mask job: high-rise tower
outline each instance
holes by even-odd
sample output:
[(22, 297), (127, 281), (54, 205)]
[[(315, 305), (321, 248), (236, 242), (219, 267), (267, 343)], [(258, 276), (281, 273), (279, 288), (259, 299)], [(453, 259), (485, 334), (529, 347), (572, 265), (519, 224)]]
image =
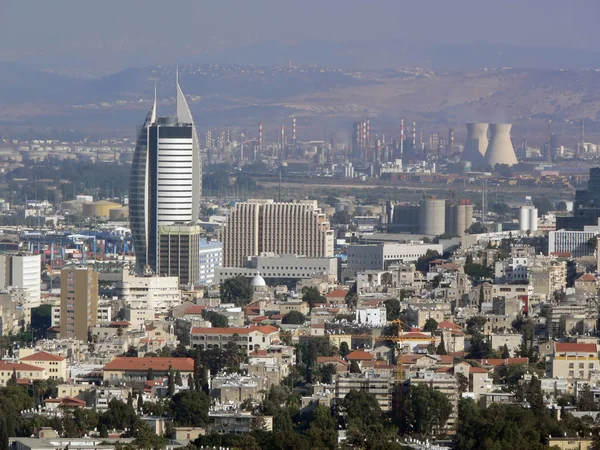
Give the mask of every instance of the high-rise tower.
[(160, 226), (176, 223), (196, 222), (199, 216), (202, 178), (197, 134), (191, 113), (184, 95), (180, 87), (177, 74), (176, 87), (176, 117), (157, 117), (156, 98), (139, 133), (132, 163), (130, 187), (130, 221), (136, 259), (136, 269), (139, 273), (147, 267), (156, 271), (159, 252), (158, 230)]

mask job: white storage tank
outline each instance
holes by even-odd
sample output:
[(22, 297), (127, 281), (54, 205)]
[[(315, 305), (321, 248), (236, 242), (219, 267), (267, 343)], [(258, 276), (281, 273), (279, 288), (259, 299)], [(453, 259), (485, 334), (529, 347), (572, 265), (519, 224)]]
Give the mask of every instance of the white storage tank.
[(530, 207), (528, 206), (523, 206), (520, 208), (519, 221), (519, 226), (520, 231), (525, 232), (530, 229)]
[(529, 211), (529, 226), (531, 231), (537, 231), (538, 229), (538, 209), (530, 206)]

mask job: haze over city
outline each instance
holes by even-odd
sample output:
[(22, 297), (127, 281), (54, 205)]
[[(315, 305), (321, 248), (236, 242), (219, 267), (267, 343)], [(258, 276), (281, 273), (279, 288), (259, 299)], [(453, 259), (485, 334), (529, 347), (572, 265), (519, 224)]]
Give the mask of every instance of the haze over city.
[(600, 51), (599, 4), (594, 1), (390, 1), (143, 1), (0, 0), (0, 450), (110, 449), (257, 450), (403, 450), (600, 450)]

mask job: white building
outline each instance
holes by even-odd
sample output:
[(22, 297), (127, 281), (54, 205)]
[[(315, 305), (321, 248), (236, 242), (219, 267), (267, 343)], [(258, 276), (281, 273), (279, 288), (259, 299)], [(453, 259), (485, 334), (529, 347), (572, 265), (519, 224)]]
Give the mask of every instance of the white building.
[(386, 315), (386, 307), (360, 307), (356, 309), (356, 321), (361, 324), (367, 324), (376, 327), (380, 327), (385, 326), (387, 322)]
[(572, 257), (577, 258), (593, 255), (596, 249), (595, 247), (588, 245), (590, 240), (598, 235), (597, 227), (588, 227), (592, 228), (585, 231), (569, 231), (565, 230), (551, 231), (549, 233), (549, 240), (548, 249), (549, 255), (556, 253), (563, 253), (567, 252), (572, 254)]
[(313, 258), (296, 255), (276, 255), (272, 253), (265, 253), (261, 255), (249, 258), (245, 267), (224, 267), (215, 269), (215, 283), (219, 283), (224, 280), (230, 278), (240, 275), (247, 277), (253, 277), (258, 274), (267, 279), (306, 279), (326, 276), (332, 281), (337, 281), (338, 277), (338, 259), (334, 257)]
[(181, 304), (181, 294), (178, 277), (137, 276), (125, 271), (123, 273), (123, 280), (117, 283), (117, 293), (120, 299), (124, 300), (125, 306), (134, 309), (144, 309), (151, 310), (158, 314), (164, 314), (168, 312), (170, 308)]
[(359, 272), (374, 270), (386, 270), (391, 264), (417, 261), (420, 257), (426, 254), (427, 250), (434, 250), (441, 254), (443, 253), (443, 246), (440, 244), (425, 244), (420, 241), (404, 244), (390, 243), (363, 245), (352, 245), (348, 247), (348, 256), (347, 269), (349, 276), (355, 276)]
[(215, 269), (222, 267), (223, 261), (223, 246), (221, 242), (209, 242), (205, 239), (201, 239), (200, 244), (200, 257), (199, 268), (200, 272), (199, 277), (199, 284), (204, 285), (212, 285), (215, 281)]
[(23, 307), (26, 313), (26, 320), (29, 320), (31, 308), (39, 307), (41, 303), (41, 256), (24, 253), (5, 253), (0, 255), (0, 289), (7, 289), (12, 288)]

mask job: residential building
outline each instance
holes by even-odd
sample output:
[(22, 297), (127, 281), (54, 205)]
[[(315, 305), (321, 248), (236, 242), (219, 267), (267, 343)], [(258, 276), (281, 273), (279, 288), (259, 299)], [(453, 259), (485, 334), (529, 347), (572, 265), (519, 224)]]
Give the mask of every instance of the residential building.
[(546, 376), (553, 378), (573, 378), (589, 380), (592, 373), (599, 370), (600, 366), (598, 356), (598, 347), (596, 344), (582, 343), (562, 343), (554, 342), (554, 353), (546, 357)]
[(217, 375), (211, 379), (211, 397), (217, 401), (220, 405), (231, 405), (237, 408), (246, 400), (251, 400), (256, 402), (260, 402), (264, 399), (264, 395), (268, 388), (266, 378), (252, 375), (244, 376), (235, 373), (231, 374)]
[(48, 352), (42, 351), (25, 356), (20, 358), (19, 361), (28, 364), (44, 369), (48, 379), (65, 381), (68, 379), (67, 362), (65, 357)]
[(573, 335), (574, 334), (584, 334), (594, 332), (596, 329), (598, 317), (598, 300), (594, 297), (574, 295), (568, 295), (559, 302), (551, 305), (548, 312), (548, 316), (546, 322), (546, 326), (548, 337), (554, 337), (563, 334)]
[(199, 261), (199, 278), (198, 283), (201, 285), (211, 285), (216, 284), (215, 279), (215, 273), (216, 269), (222, 267), (223, 263), (223, 243), (216, 241), (212, 241), (208, 242), (205, 238), (200, 240)]
[(292, 203), (277, 203), (272, 200), (260, 201), (238, 202), (229, 213), (226, 224), (221, 231), (221, 240), (223, 244), (223, 267), (244, 267), (247, 257), (257, 256), (265, 252), (269, 252), (279, 255), (300, 255), (311, 258), (333, 257), (334, 236), (326, 217), (317, 206), (317, 201), (304, 201)]
[(159, 379), (167, 376), (170, 368), (179, 372), (184, 379), (193, 374), (194, 368), (194, 360), (190, 358), (128, 357), (117, 357), (103, 367), (103, 380), (112, 382), (135, 381), (146, 381), (149, 369), (152, 369), (156, 378)]
[(423, 385), (430, 387), (446, 395), (449, 399), (452, 406), (452, 411), (449, 418), (446, 422), (444, 429), (448, 434), (455, 434), (458, 417), (458, 383), (455, 377), (448, 373), (438, 373), (428, 370), (422, 370), (416, 373), (412, 373), (406, 382), (408, 387)]
[(157, 276), (149, 275), (137, 276), (124, 270), (122, 281), (117, 282), (117, 294), (124, 302), (125, 306), (134, 309), (138, 309), (149, 310), (158, 314), (165, 314), (173, 307), (181, 304), (181, 294), (178, 277), (174, 276)]
[(194, 285), (198, 283), (200, 271), (200, 227), (197, 225), (172, 224), (159, 226), (159, 253), (157, 259), (156, 273), (161, 276), (178, 277), (180, 285)]
[(392, 399), (394, 384), (394, 377), (390, 375), (384, 376), (368, 372), (363, 374), (347, 373), (336, 376), (335, 381), (335, 393), (334, 402), (340, 403), (351, 390), (364, 390), (375, 397), (382, 411), (387, 412), (391, 411), (392, 407)]
[(0, 289), (18, 291), (19, 302), (25, 311), (25, 319), (28, 325), (30, 321), (30, 309), (40, 306), (41, 298), (41, 254), (34, 255), (21, 252), (17, 253), (4, 253), (0, 254)]
[(387, 324), (386, 311), (386, 307), (382, 306), (380, 307), (358, 307), (355, 312), (356, 316), (356, 321), (361, 324), (365, 324), (376, 327), (382, 327)]
[(61, 311), (60, 332), (61, 338), (73, 338), (85, 341), (88, 341), (88, 333), (96, 323), (97, 319), (98, 297), (98, 273), (89, 267), (82, 267), (78, 266), (65, 268), (61, 270)]
[[(174, 117), (157, 117), (157, 105), (156, 98), (139, 132), (133, 157), (130, 180), (129, 213), (136, 260), (137, 273), (141, 273), (148, 267), (156, 273), (159, 262), (159, 227), (163, 225), (196, 222), (199, 216), (202, 176), (199, 146), (194, 122), (184, 95), (177, 79), (176, 86), (176, 112)], [(199, 252), (196, 247), (195, 256)]]
[(4, 387), (15, 373), (17, 380), (45, 380), (48, 378), (44, 368), (19, 362), (10, 362), (2, 360), (0, 363), (0, 386)]
[(221, 434), (243, 434), (258, 430), (269, 431), (273, 430), (273, 416), (262, 416), (258, 417), (249, 412), (226, 412), (210, 411), (209, 418), (206, 428), (206, 434), (216, 433)]
[(262, 326), (254, 326), (243, 328), (194, 327), (191, 330), (191, 346), (203, 349), (216, 348), (223, 348), (230, 342), (234, 342), (241, 348), (246, 349), (249, 355), (253, 350), (264, 349), (279, 340), (279, 330), (273, 326), (267, 325)]

